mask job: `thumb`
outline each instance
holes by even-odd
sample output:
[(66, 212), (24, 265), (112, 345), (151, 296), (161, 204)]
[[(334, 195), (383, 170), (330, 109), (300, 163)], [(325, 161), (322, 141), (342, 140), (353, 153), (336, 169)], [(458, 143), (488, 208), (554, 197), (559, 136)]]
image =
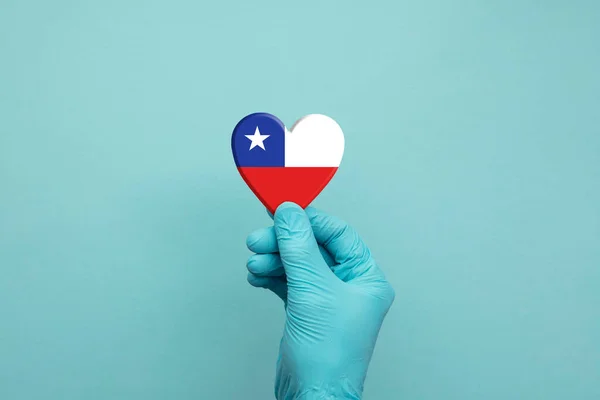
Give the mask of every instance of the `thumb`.
[(329, 277), (332, 273), (321, 254), (316, 240), (314, 236), (310, 221), (305, 211), (299, 206), (290, 202), (285, 202), (278, 207), (274, 215), (274, 223), (280, 256), (289, 283), (296, 281), (309, 281), (318, 278), (324, 278)]

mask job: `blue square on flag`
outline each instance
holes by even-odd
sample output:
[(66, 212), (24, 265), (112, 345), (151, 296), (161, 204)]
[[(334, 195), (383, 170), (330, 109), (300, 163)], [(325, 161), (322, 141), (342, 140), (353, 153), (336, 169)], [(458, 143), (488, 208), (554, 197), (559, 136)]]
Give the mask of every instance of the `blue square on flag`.
[(240, 121), (235, 128), (232, 137), (232, 149), (235, 162), (238, 167), (285, 167), (285, 128), (283, 123), (273, 115), (265, 113), (255, 113), (247, 116)]

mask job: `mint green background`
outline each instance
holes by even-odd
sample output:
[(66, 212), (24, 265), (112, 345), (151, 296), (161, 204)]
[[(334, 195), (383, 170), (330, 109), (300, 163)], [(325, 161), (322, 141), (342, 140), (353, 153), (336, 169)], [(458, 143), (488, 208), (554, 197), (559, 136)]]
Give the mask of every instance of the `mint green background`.
[(305, 114), (317, 112), (333, 116), (345, 130), (347, 149), (340, 172), (314, 204), (351, 222), (360, 231), (397, 290), (397, 298), (382, 330), (366, 384), (365, 399), (599, 399), (600, 391), (600, 7), (596, 1), (503, 1), (345, 2), (65, 1), (2, 0), (0, 7), (0, 399), (271, 399), (275, 360), (284, 317), (281, 303), (271, 294), (247, 285), (245, 235), (271, 221), (234, 169), (229, 146), (230, 132), (241, 116), (263, 110), (279, 116), (288, 126)]

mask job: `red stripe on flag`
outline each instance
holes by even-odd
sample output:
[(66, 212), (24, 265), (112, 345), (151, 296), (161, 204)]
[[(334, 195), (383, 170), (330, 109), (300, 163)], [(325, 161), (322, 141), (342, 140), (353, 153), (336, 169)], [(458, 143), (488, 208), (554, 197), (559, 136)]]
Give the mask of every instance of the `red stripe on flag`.
[(308, 206), (326, 186), (335, 174), (338, 168), (336, 167), (239, 167), (238, 169), (242, 177), (250, 188), (269, 211), (273, 213), (280, 204), (287, 201), (293, 202), (304, 208)]

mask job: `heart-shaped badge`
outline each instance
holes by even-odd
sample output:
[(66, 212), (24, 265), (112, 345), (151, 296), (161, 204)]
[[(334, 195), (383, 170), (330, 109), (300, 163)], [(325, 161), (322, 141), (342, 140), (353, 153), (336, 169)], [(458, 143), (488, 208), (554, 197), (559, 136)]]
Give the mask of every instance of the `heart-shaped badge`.
[(234, 160), (240, 174), (249, 187), (268, 210), (273, 213), (280, 204), (287, 201), (293, 202), (304, 208), (311, 203), (332, 179), (340, 165), (344, 151), (344, 136), (340, 127), (332, 118), (318, 114), (307, 115), (296, 122), (289, 131), (277, 117), (267, 113), (253, 113), (240, 120), (234, 129), (231, 142)]

